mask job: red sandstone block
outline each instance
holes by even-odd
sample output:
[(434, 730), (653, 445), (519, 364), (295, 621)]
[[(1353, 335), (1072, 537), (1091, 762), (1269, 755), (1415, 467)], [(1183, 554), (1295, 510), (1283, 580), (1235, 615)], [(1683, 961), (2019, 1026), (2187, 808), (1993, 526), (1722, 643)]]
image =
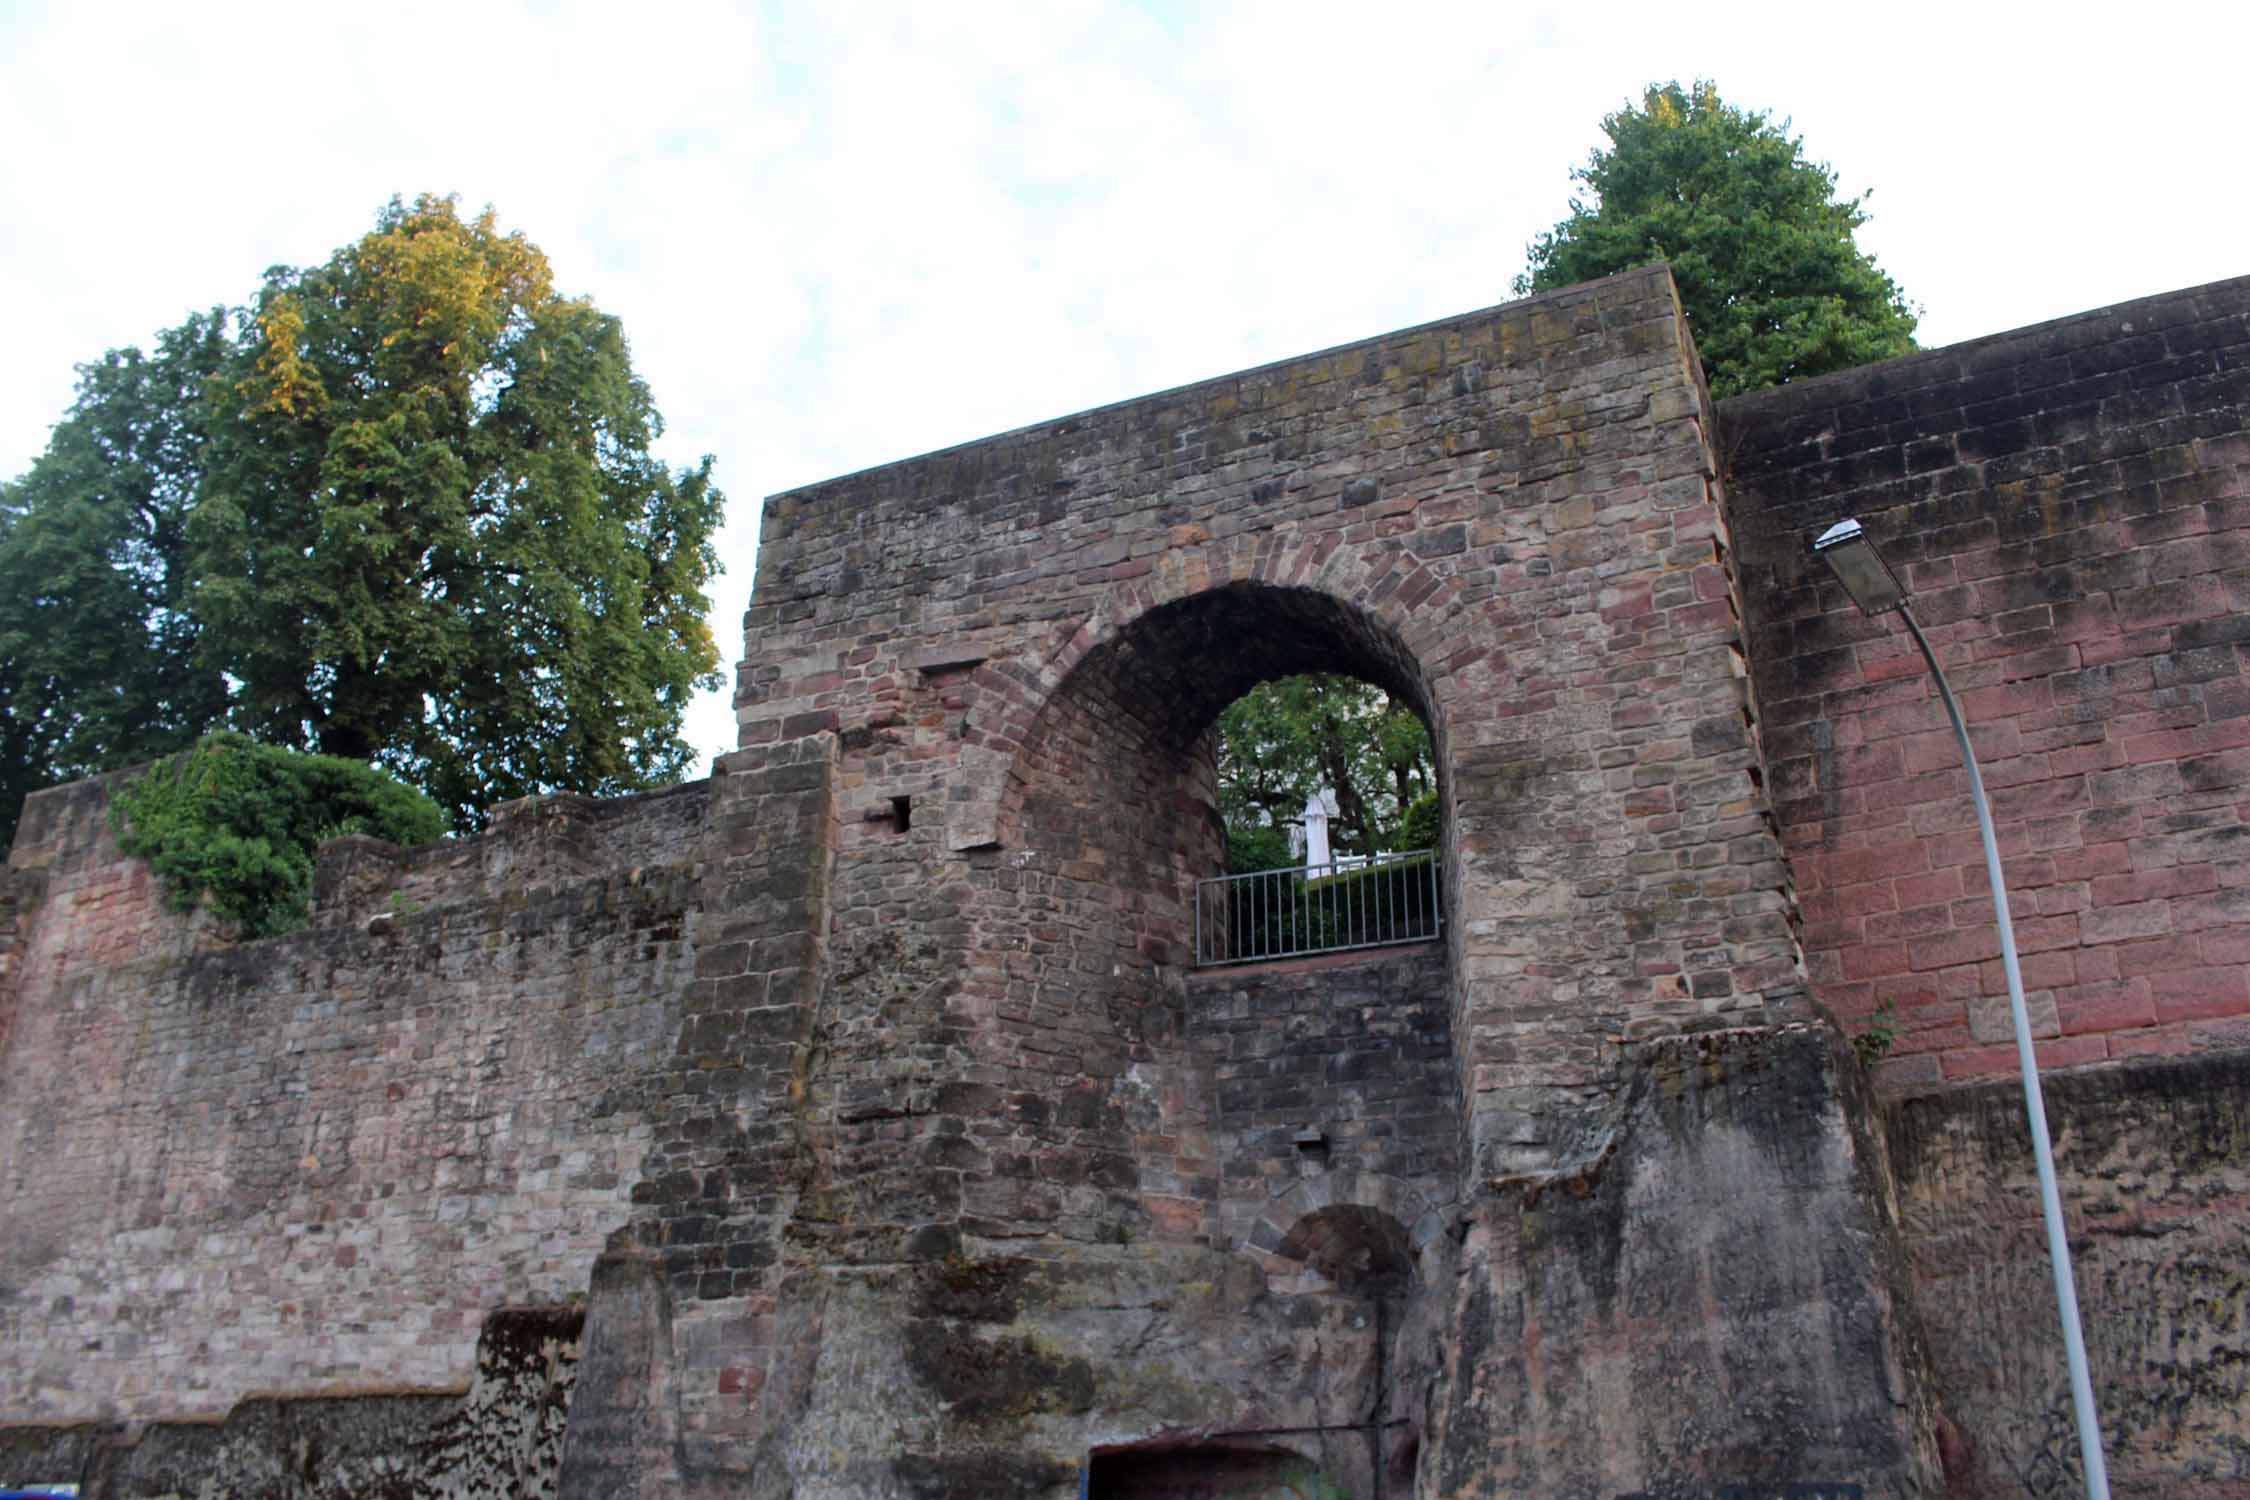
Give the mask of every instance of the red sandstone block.
[(1947, 724), (1942, 705), (1931, 697), (1918, 702), (1893, 704), (1854, 715), (1854, 721), (1865, 740), (1872, 741), (1898, 736), (1927, 733)]
[(2172, 759), (2139, 764), (2136, 756), (2136, 763), (2114, 771), (2096, 773), (2087, 778), (2093, 801), (2102, 805), (2144, 804), (2177, 795), (2181, 785), (2178, 763)]
[(2196, 943), (2191, 936), (2176, 933), (2171, 936), (2155, 938), (2144, 941), (2121, 943), (2112, 948), (2118, 959), (2120, 975), (2125, 978), (2191, 969), (2200, 964)]
[(2173, 926), (2171, 907), (2165, 900), (2150, 900), (2100, 904), (2080, 917), (2080, 940), (2091, 945), (2154, 937), (2171, 931)]
[(1895, 743), (1851, 746), (1835, 752), (1835, 763), (1840, 781), (1863, 786), (1896, 778), (1905, 773), (1899, 746)]
[(1880, 880), (1833, 887), (1823, 894), (1834, 903), (1834, 910), (1841, 916), (1860, 916), (1898, 911), (1900, 905), (1893, 882)]
[(2209, 865), (2179, 865), (2166, 868), (2103, 876), (2092, 880), (2091, 889), (2095, 901), (2105, 906), (2111, 906), (2205, 893), (2214, 890), (2218, 883), (2214, 870)]
[(1948, 868), (1914, 876), (1903, 877), (1892, 883), (1897, 903), (1899, 907), (1930, 905), (1957, 899), (1964, 891), (1962, 872), (1959, 868)]
[(2177, 897), (2170, 903), (2174, 929), (2183, 932), (2193, 932), (2211, 928), (2250, 924), (2250, 887), (2238, 886), (2203, 895)]
[(2109, 1058), (2116, 1059), (2144, 1056), (2167, 1056), (2178, 1055), (2195, 1049), (2191, 1033), (2177, 1029), (2166, 1029), (2113, 1034), (2106, 1038)]
[(2097, 743), (2059, 747), (2046, 756), (2051, 775), (2065, 776), (2099, 772), (2116, 768), (2127, 761), (2127, 753), (2121, 744), (2106, 739)]
[(2228, 613), (2231, 607), (2227, 591), (2219, 580), (2205, 575), (2178, 579), (2112, 594), (2120, 622), (2126, 629), (2141, 629), (2187, 621), (2213, 618)]
[(2206, 711), (2213, 720), (2240, 718), (2250, 714), (2250, 680), (2236, 678), (2208, 684), (2203, 692)]
[[(1959, 867), (1967, 890), (1983, 889), (1983, 844), (1979, 832), (1972, 826), (1960, 831), (1936, 835), (1925, 839), (1928, 863), (1933, 868)], [(2032, 852), (2030, 828), (2020, 822), (2012, 822), (1995, 829), (2003, 864), (2003, 875), (2017, 860)]]
[(1866, 937), (1871, 941), (1882, 942), (1917, 939), (1949, 930), (1952, 925), (1951, 913), (1945, 905), (1923, 907), (1871, 916), (1865, 922)]
[(2058, 771), (2053, 764), (2053, 757), (2044, 752), (2034, 752), (1993, 760), (1980, 760), (1980, 773), (1989, 791), (2048, 780), (2065, 779), (2075, 773), (2068, 771)]
[(1925, 967), (1914, 961), (1915, 947), (1902, 943), (1863, 943), (1840, 951), (1840, 966), (1843, 977), (1855, 980), (1879, 979), (1886, 976), (1903, 974), (1914, 968)]
[(1942, 1063), (1934, 1056), (1891, 1056), (1876, 1065), (1875, 1078), (1878, 1087), (1888, 1091), (1910, 1090), (1939, 1083), (1943, 1079)]
[[(2012, 1074), (2019, 1070), (2017, 1049), (2010, 1044), (1964, 1050), (1944, 1055), (1943, 1061), (1946, 1077), (1950, 1079)], [(2081, 1036), (2034, 1042), (2036, 1065), (2042, 1070), (2102, 1060), (2108, 1056), (2105, 1040), (2099, 1036)]]
[(2082, 663), (2088, 667), (2164, 653), (2171, 647), (2171, 632), (2168, 626), (2089, 638), (2080, 642)]
[(2196, 935), (2197, 951), (2204, 963), (2211, 965), (2241, 964), (2250, 965), (2250, 926), (2238, 926), (2202, 931)]
[(2082, 641), (2090, 638), (2114, 636), (2119, 631), (2114, 608), (2108, 597), (2098, 595), (2090, 598), (2061, 601), (2052, 604), (2054, 636), (2059, 641)]
[(1922, 872), (1929, 867), (1929, 851), (1924, 843), (1917, 841), (1886, 844), (1846, 853), (1830, 854), (1824, 862), (1824, 874), (1832, 884), (1843, 885)]
[(1916, 971), (1936, 970), (1977, 963), (1997, 956), (1999, 951), (1997, 929), (1988, 920), (1963, 929), (1957, 929), (1944, 936), (1916, 943), (1909, 950), (1909, 967)]
[(2128, 983), (2093, 984), (2055, 989), (2054, 997), (2063, 1033), (2068, 1034), (2110, 1032), (2153, 1024), (2157, 1014), (2145, 980)]
[[(2057, 949), (2039, 953), (2019, 954), (2019, 967), (2027, 991), (2051, 990), (2078, 984), (2078, 976), (2075, 950)], [(2005, 993), (2006, 985), (2004, 967), (1996, 959), (1979, 966), (1978, 987), (1987, 995)]]
[(2032, 678), (1957, 693), (1965, 717), (1972, 723), (1993, 721), (2048, 709), (2053, 703), (2052, 687), (2044, 678)]
[(2228, 718), (2206, 723), (2126, 737), (2123, 741), (2128, 760), (2136, 763), (2168, 760), (2210, 751), (2250, 744), (2250, 718)]
[(2151, 580), (2158, 581), (2224, 571), (2250, 566), (2250, 538), (2237, 530), (2212, 534), (2196, 535), (2162, 543), (2147, 549)]
[(2250, 972), (2239, 965), (2181, 970), (2151, 975), (2147, 980), (2158, 1018), (2165, 1021), (2190, 1020), (2250, 1012)]
[(1881, 813), (1920, 804), (1966, 797), (1966, 774), (1955, 771), (1891, 780), (1866, 789), (1866, 804), (1867, 811)]
[(1990, 795), (1995, 822), (2003, 822), (2016, 819), (2048, 818), (2080, 809), (2088, 805), (2090, 800), (2088, 778), (2073, 776), (2024, 785), (1993, 790)]
[(2076, 955), (2080, 982), (2085, 983), (2114, 981), (2122, 977), (2117, 948), (2112, 945), (2079, 949)]

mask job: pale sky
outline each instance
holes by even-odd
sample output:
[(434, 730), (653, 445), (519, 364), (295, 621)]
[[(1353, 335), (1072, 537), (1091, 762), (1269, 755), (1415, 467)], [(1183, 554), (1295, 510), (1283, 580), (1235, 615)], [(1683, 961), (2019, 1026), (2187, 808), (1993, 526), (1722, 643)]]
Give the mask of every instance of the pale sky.
[[(315, 263), (366, 231), (389, 196), (451, 191), (544, 248), (560, 287), (620, 316), (669, 428), (660, 450), (677, 465), (710, 452), (730, 503), (713, 629), (732, 669), (764, 495), (1009, 428), (1506, 300), (1530, 239), (1566, 213), (1570, 172), (1600, 140), (1599, 120), (1652, 81), (1711, 77), (1727, 100), (1784, 116), (1850, 192), (1876, 189), (1861, 242), (1925, 310), (1921, 342), (1935, 346), (2250, 270), (2242, 95), (2250, 10), (2241, 4), (1938, 5), (1245, 3), (647, 4), (61, 4), (0, 0), (0, 296), (10, 315), (0, 379), (0, 475), (24, 470), (71, 399), (75, 366), (214, 304), (247, 301), (267, 265)], [(726, 691), (699, 700), (686, 733), (706, 755), (734, 743)]]

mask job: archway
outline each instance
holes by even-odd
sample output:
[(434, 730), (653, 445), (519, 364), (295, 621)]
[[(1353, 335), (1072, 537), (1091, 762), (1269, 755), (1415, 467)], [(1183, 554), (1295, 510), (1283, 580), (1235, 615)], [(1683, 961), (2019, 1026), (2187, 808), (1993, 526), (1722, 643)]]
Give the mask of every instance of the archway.
[(1108, 884), (1118, 917), (1112, 943), (1124, 964), (1184, 964), (1193, 955), (1194, 881), (1226, 869), (1224, 829), (1219, 813), (1213, 728), (1222, 711), (1260, 683), (1317, 672), (1361, 679), (1410, 707), (1429, 731), (1441, 788), (1445, 763), (1443, 715), (1420, 664), (1397, 632), (1374, 612), (1314, 588), (1237, 581), (1150, 608), (1089, 649), (1034, 715), (1010, 770), (1003, 801), (1026, 867), (1036, 864)]
[(1005, 1162), (1020, 1177), (975, 1192), (1011, 1220), (1053, 1223), (1072, 1233), (1237, 1243), (1262, 1210), (1277, 1179), (1355, 1170), (1449, 1176), (1460, 1129), (1449, 945), (1416, 942), (1396, 959), (1310, 974), (1228, 971), (1223, 995), (1204, 985), (1193, 965), (1197, 882), (1226, 869), (1212, 726), (1222, 710), (1257, 682), (1316, 670), (1361, 677), (1410, 705), (1430, 728), (1442, 797), (1446, 712), (1396, 628), (1375, 610), (1308, 587), (1235, 582), (1156, 605), (1101, 633), (1024, 720), (1008, 773), (1009, 838), (967, 855), (975, 894), (962, 913), (971, 969), (960, 1007), (977, 1018), (978, 1051), (993, 1083), (1021, 1100)]

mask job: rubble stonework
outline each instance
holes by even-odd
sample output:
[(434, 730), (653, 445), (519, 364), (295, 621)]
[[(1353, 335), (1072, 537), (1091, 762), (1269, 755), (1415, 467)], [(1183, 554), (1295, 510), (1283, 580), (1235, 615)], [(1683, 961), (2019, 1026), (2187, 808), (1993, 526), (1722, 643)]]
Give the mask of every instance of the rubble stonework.
[[(324, 849), (313, 926), (257, 945), (170, 913), (105, 830), (106, 781), (35, 795), (0, 893), (0, 1342), (0, 1453), (81, 1465), (94, 1494), (174, 1493), (172, 1454), (224, 1453), (236, 1494), (313, 1495), (415, 1421), (507, 1459), (523, 1493), (770, 1496), (1421, 1495), (2011, 1492), (2073, 1459), (2046, 1439), (2060, 1349), (2036, 1317), (1963, 1318), (1979, 1251), (2023, 1263), (2005, 1125), (1958, 1092), (1916, 1099), (1906, 1134), (1841, 1035), (1899, 1019), (1881, 1080), (1898, 1095), (1991, 1071), (1991, 995), (1955, 773), (1937, 763), (1925, 683), (1798, 560), (1804, 534), (1852, 510), (1903, 553), (1992, 748), (2042, 1014), (2107, 1080), (2068, 1099), (2106, 1163), (2214, 1135), (2150, 1104), (2189, 1076), (2128, 1064), (2137, 1050), (2203, 1051), (2206, 1083), (2236, 1097), (2243, 855), (2237, 715), (2248, 283), (2231, 283), (1710, 407), (1668, 276), (1658, 267), (1033, 427), (770, 500), (737, 695), (742, 739), (705, 782), (641, 798), (514, 803), (480, 836), (407, 852), (357, 838)], [(1411, 701), (1432, 728), (1444, 820), (1441, 939), (1333, 958), (1197, 971), (1194, 881), (1223, 865), (1210, 725), (1253, 682), (1308, 669), (1358, 674)], [(2164, 1232), (2119, 1252), (2140, 1290), (2123, 1322), (2088, 1306), (2097, 1380), (2130, 1406), (2115, 1472), (2149, 1487), (2240, 1482), (2239, 1319), (2195, 1333), (2220, 1284), (2197, 1267), (2240, 1254), (2223, 1168), (2139, 1177), (2125, 1213)], [(576, 1320), (566, 1433), (475, 1398), (479, 1335), (498, 1308)], [(472, 1493), (435, 1447), (405, 1441), (385, 1480), (401, 1493)], [(2198, 1372), (2172, 1386), (2131, 1363), (2186, 1354)], [(1997, 1393), (1973, 1373), (1999, 1339), (2011, 1374)]]

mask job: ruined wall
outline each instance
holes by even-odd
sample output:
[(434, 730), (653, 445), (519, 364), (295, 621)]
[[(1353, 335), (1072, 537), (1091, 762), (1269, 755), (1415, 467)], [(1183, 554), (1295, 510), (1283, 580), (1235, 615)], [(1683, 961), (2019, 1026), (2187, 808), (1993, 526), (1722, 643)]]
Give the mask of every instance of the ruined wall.
[(1434, 1367), (1407, 1377), (1428, 1390), (1423, 1496), (1926, 1496), (1942, 1493), (1936, 1417), (1897, 1224), (1884, 1187), (1890, 1174), (1860, 1072), (1829, 1028), (1802, 1024), (1663, 1039), (1635, 1048), (1631, 1085), (1599, 1128), (1597, 1150), (1571, 1175), (1500, 1182), (1457, 1242), (1441, 1240), (1425, 1271), (1451, 1298), (1426, 1338)]
[(1898, 570), (1962, 700), (1993, 797), (2042, 1064), (2062, 1066), (2250, 1041), (2250, 537), (2250, 278), (2201, 287), (1736, 399), (1721, 408), (1721, 444), (1774, 800), (1804, 913), (1807, 962), (1819, 996), (1852, 1029), (1891, 1006), (1899, 1035), (1882, 1073), (1893, 1088), (1917, 1089), (2016, 1067), (1978, 839), (1955, 745), (1918, 653), (1896, 620), (1862, 618), (1805, 547), (1832, 520), (1857, 515)]
[(1431, 942), (1417, 947), (1200, 972), (1189, 982), (1189, 1043), (1209, 1058), (1211, 1147), (1226, 1241), (1270, 1255), (1285, 1250), (1302, 1262), (1313, 1247), (1288, 1240), (1301, 1219), (1341, 1203), (1377, 1210), (1409, 1236), (1428, 1240), (1458, 1194), (1458, 1106), (1444, 950)]
[[(2026, 1306), (2019, 1169), (1974, 1091), (1915, 1104), (1887, 1139), (1846, 1049), (1808, 1022), (1793, 922), (1800, 892), (1813, 989), (1855, 1031), (1890, 1000), (1903, 1030), (1883, 1077), (1894, 1092), (1978, 1077), (2002, 1064), (1971, 829), (1935, 706), (1899, 644), (1806, 570), (1803, 536), (1855, 509), (1905, 560), (1990, 745), (2051, 1061), (2212, 1048), (2243, 1026), (2240, 683), (2246, 283), (2233, 283), (1729, 403), (1715, 429), (1667, 275), (1656, 268), (1052, 422), (775, 498), (768, 507), (738, 698), (742, 743), (701, 786), (610, 805), (563, 797), (503, 808), (487, 836), (412, 852), (349, 839), (327, 852), (312, 929), (256, 946), (160, 912), (147, 878), (103, 840), (99, 784), (35, 798), (0, 898), (0, 1152), (12, 1222), (0, 1245), (3, 1418), (54, 1444), (79, 1417), (237, 1417), (211, 1432), (326, 1433), (311, 1407), (239, 1405), (244, 1393), (460, 1403), (489, 1313), (588, 1296), (557, 1493), (824, 1499), (1211, 1493), (1289, 1483), (1372, 1500), (1508, 1493), (1724, 1494), (1739, 1484), (1901, 1497), (2027, 1481), (2050, 1409), (2023, 1318), (1962, 1310)], [(1210, 723), (1253, 682), (1304, 669), (1358, 674), (1413, 703), (1433, 729), (1443, 806), (1443, 940), (1340, 962), (1194, 971), (1194, 879), (1219, 870)], [(2174, 1096), (2234, 1082), (2160, 1069), (2071, 1093), (2063, 1144), (2111, 1302), (2088, 1310), (2133, 1484), (2232, 1484), (2231, 1343), (2215, 1278), (2237, 1263), (2226, 1129)], [(1944, 1325), (1924, 1339), (1907, 1287), (1919, 1279)], [(2144, 1185), (2144, 1152), (2188, 1165)]]
[(577, 1307), (501, 1309), (485, 1321), (471, 1381), (461, 1393), (366, 1391), (324, 1396), (252, 1396), (233, 1407), (223, 1419), (42, 1427), (0, 1426), (0, 1486), (79, 1484), (83, 1494), (114, 1500), (373, 1500), (412, 1495), (457, 1500), (503, 1495), (532, 1500), (554, 1495), (584, 1313)]
[[(2250, 1148), (2250, 1053), (2223, 1050), (2056, 1075), (2045, 1084), (2113, 1493), (2179, 1500), (2218, 1500), (2250, 1493)], [(1999, 1081), (1902, 1102), (1889, 1128), (1916, 1288), (1950, 1425), (1948, 1465), (1960, 1494), (2006, 1496), (2069, 1493), (2082, 1487), (2067, 1381), (2020, 1089)]]
[(1961, 698), (1993, 798), (2041, 1063), (2073, 1244), (2094, 1385), (2118, 1495), (2250, 1494), (2242, 1419), (2241, 1052), (2250, 1032), (2250, 475), (2250, 279), (2172, 294), (1727, 402), (1720, 429), (1774, 804), (1801, 898), (1814, 993), (1853, 1031), (1896, 1025), (1881, 1077), (1892, 1094), (1902, 1211), (1946, 1417), (1946, 1468), (1962, 1494), (2047, 1495), (2080, 1483), (2020, 1089), (1982, 859), (1958, 753), (1918, 654), (1896, 621), (1863, 619), (1804, 551), (1813, 533), (1856, 514), (1900, 570)]
[[(1103, 1056), (1117, 1037), (1161, 1028), (1163, 977), (1185, 945), (1186, 868), (1199, 842), (1193, 740), (1225, 704), (1261, 678), (1311, 668), (1352, 672), (1393, 688), (1425, 711), (1439, 746), (1454, 879), (1454, 1030), (1478, 1153), (1531, 1161), (1548, 1156), (1584, 1094), (1602, 1088), (1606, 1037), (1757, 1014), (1797, 986), (1777, 852), (1762, 821), (1729, 645), (1735, 642), (1700, 395), (1667, 276), (1654, 269), (1054, 422), (782, 496), (769, 503), (739, 699), (745, 746), (834, 731), (841, 743), (839, 898), (847, 924), (907, 867), (953, 903), (971, 956), (958, 1010), (992, 1065), (1044, 1089), (1060, 1057)], [(1139, 794), (1114, 838), (1094, 836), (1116, 813), (1118, 775)], [(903, 840), (889, 819), (901, 796), (917, 809)]]
[[(509, 846), (515, 830), (556, 821), (522, 809), (485, 837), (406, 856), (355, 840), (347, 852), (362, 865), (404, 865), (420, 898), (393, 903), (363, 882), (366, 910), (277, 940), (234, 947), (207, 921), (166, 912), (144, 865), (120, 857), (105, 820), (110, 778), (33, 795), (12, 858), (44, 887), (26, 916), (18, 983), (0, 996), (6, 1015), (7, 1083), (0, 1095), (0, 1177), (9, 1227), (0, 1240), (0, 1409), (12, 1423), (221, 1417), (247, 1394), (464, 1389), (487, 1316), (507, 1305), (562, 1304), (583, 1293), (591, 1260), (625, 1217), (652, 1143), (652, 1115), (634, 1075), (673, 1051), (680, 995), (695, 967), (693, 844), (705, 793), (700, 786), (600, 809), (600, 827), (651, 864), (577, 871)], [(486, 869), (516, 858), (509, 881), (488, 884)]]
[[(617, 1358), (590, 1338), (589, 1365), (626, 1370), (600, 1420), (619, 1446), (586, 1462), (609, 1477), (668, 1450), (683, 1489), (822, 1496), (1070, 1493), (1089, 1453), (1114, 1481), (1159, 1484), (1182, 1445), (1259, 1449), (1268, 1468), (1303, 1461), (1356, 1495), (1388, 1496), (1478, 1468), (1499, 1427), (1492, 1362), (1513, 1357), (1477, 1334), (1449, 1370), (1435, 1371), (1477, 1226), (1511, 1235), (1522, 1204), (1489, 1191), (1495, 1172), (1527, 1182), (1597, 1170), (1607, 1142), (1659, 1097), (1632, 1041), (1785, 1016), (1801, 993), (1778, 846), (1762, 813), (1703, 400), (1668, 278), (1653, 270), (1060, 420), (769, 501), (738, 696), (745, 756), (791, 755), (829, 768), (798, 800), (828, 808), (802, 1067), (788, 1097), (796, 1164), (778, 1258), (718, 1297), (621, 1256), (614, 1271)], [(1350, 672), (1405, 697), (1433, 729), (1445, 814), (1445, 943), (1403, 958), (1268, 974), (1190, 975), (1194, 879), (1220, 871), (1208, 726), (1257, 680), (1307, 669)], [(1869, 1493), (1913, 1494), (1927, 1456), (1891, 1387), (1843, 1381), (1798, 1401), (1809, 1422), (1850, 1433)], [(1557, 1473), (1601, 1465), (1599, 1423), (1553, 1424), (1541, 1460)], [(1649, 1464), (1693, 1439), (1689, 1404), (1647, 1407), (1667, 1442), (1629, 1455), (1634, 1483), (1666, 1482)], [(1670, 1356), (1654, 1345), (1604, 1368), (1584, 1399), (1606, 1400)], [(1658, 1274), (1635, 1293), (1660, 1319), (1696, 1305), (1689, 1285)], [(680, 1439), (649, 1446), (648, 1391), (670, 1389)], [(1485, 1414), (1425, 1446), (1434, 1400)], [(1833, 1217), (1805, 1216), (1789, 1254), (1818, 1260)], [(1801, 1291), (1748, 1279), (1740, 1296), (1795, 1308)], [(772, 1351), (713, 1369), (693, 1362), (741, 1341)], [(1861, 1218), (1847, 1259), (1873, 1254), (1878, 1224)], [(1325, 1123), (1326, 1152), (1300, 1153), (1296, 1129)], [(1840, 1213), (1856, 1177), (1828, 1178)]]

